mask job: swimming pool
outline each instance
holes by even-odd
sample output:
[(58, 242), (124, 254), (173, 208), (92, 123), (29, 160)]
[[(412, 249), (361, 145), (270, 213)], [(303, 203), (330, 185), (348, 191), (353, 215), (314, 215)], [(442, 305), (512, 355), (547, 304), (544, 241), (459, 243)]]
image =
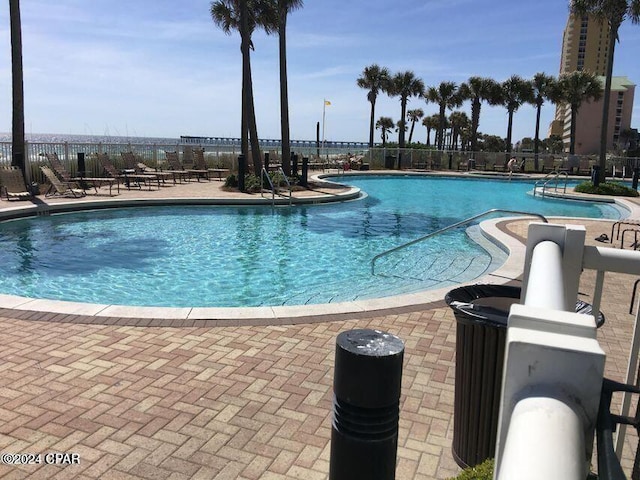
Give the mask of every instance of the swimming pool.
[(385, 258), (375, 269), (382, 274), (371, 276), (370, 261), (376, 254), (494, 207), (565, 216), (619, 218), (619, 210), (609, 205), (535, 198), (527, 194), (533, 183), (425, 177), (360, 177), (343, 180), (368, 194), (360, 200), (338, 204), (288, 207), (156, 207), (92, 211), (8, 221), (0, 224), (0, 273), (0, 292), (29, 297), (120, 305), (191, 306), (227, 306), (295, 305), (338, 302), (380, 297), (448, 286), (471, 280), (498, 267), (503, 258), (490, 256), (461, 230), (437, 237)]

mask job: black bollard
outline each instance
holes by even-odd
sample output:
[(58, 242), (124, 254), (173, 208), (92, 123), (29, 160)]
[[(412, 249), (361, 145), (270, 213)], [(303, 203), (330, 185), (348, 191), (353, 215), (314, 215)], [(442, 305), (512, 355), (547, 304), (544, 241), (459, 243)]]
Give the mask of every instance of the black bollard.
[(636, 167), (635, 167), (633, 171), (632, 184), (632, 188), (636, 190), (637, 192), (638, 188), (638, 182), (640, 174), (640, 168)]
[(303, 157), (302, 164), (302, 172), (300, 180), (300, 185), (306, 187), (308, 184), (308, 164), (309, 160), (308, 157)]
[(238, 157), (238, 187), (239, 191), (244, 192), (245, 190), (245, 182), (246, 162), (245, 155), (241, 154)]
[(78, 176), (81, 177), (85, 177), (86, 175), (85, 157), (85, 153), (83, 152), (78, 152), (77, 155), (77, 166)]
[(382, 331), (366, 329), (356, 329), (340, 333), (336, 341), (334, 384), (334, 403), (331, 444), (329, 480), (395, 480), (401, 382), (404, 344), (398, 337)]
[(592, 168), (592, 182), (594, 187), (598, 187), (600, 183), (600, 174), (599, 176), (600, 166), (595, 164)]

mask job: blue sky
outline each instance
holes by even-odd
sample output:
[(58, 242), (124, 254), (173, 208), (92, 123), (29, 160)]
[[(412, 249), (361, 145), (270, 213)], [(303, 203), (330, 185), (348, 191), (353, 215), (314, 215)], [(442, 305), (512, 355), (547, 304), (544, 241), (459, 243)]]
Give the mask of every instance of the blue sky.
[[(22, 0), (26, 133), (45, 133), (174, 137), (182, 135), (239, 136), (241, 59), (238, 34), (225, 35), (212, 23), (207, 0), (55, 0)], [(355, 83), (363, 68), (375, 62), (395, 72), (411, 70), (430, 87), (449, 80), (460, 84), (475, 74), (503, 81), (514, 73), (530, 79), (537, 71), (558, 75), (562, 34), (568, 14), (568, 2), (561, 0), (514, 2), (510, 0), (406, 0), (401, 3), (377, 0), (306, 0), (304, 8), (291, 14), (288, 25), (288, 54), (291, 136), (296, 139), (315, 139), (316, 122), (322, 120), (323, 98), (332, 101), (326, 112), (326, 139), (364, 141), (368, 139), (369, 102)], [(252, 63), (259, 137), (279, 139), (278, 37), (256, 33)], [(11, 77), (8, 2), (0, 2), (0, 120), (0, 131), (11, 131)], [(640, 38), (640, 27), (628, 22), (621, 28), (613, 74), (627, 76), (634, 82), (640, 81), (640, 63), (634, 58)], [(507, 120), (505, 108), (484, 106), (480, 121), (481, 132), (506, 136)], [(523, 106), (514, 117), (514, 140), (533, 135), (535, 114), (531, 106)], [(398, 120), (400, 113), (399, 99), (380, 96), (375, 117), (383, 115)], [(421, 108), (429, 115), (437, 112), (437, 106), (414, 98), (408, 108)], [(544, 134), (554, 112), (552, 105), (542, 109)], [(426, 128), (418, 127), (413, 139), (426, 141)], [(640, 113), (638, 95), (632, 126), (639, 127)], [(469, 112), (468, 102), (460, 109)]]

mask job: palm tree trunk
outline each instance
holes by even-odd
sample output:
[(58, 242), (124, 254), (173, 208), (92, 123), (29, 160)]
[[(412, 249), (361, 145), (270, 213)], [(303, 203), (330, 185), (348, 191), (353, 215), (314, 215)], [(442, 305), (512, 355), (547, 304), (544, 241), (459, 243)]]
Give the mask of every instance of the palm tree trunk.
[(427, 136), (426, 145), (429, 146), (430, 146), (430, 137), (431, 129), (429, 128), (427, 128)]
[(441, 104), (439, 112), (439, 117), (440, 123), (438, 133), (438, 150), (443, 150), (444, 140), (445, 118), (445, 106)]
[(401, 102), (401, 114), (399, 134), (399, 141), (398, 164), (398, 169), (402, 169), (402, 151), (405, 147), (405, 129), (406, 107), (407, 99), (402, 97)]
[(536, 118), (535, 134), (534, 143), (534, 170), (537, 172), (539, 168), (539, 135), (540, 125), (541, 109), (542, 105), (538, 103), (537, 107)]
[(24, 103), (23, 80), (22, 48), (21, 31), (21, 24), (19, 0), (10, 0), (10, 18), (11, 38), (12, 60), (12, 155), (12, 166), (19, 167), (22, 171), (25, 178), (25, 149), (24, 126)]
[(287, 71), (286, 44), (286, 27), (287, 13), (284, 8), (280, 13), (279, 22), (279, 45), (280, 67), (280, 96), (281, 118), (281, 132), (282, 154), (282, 165), (285, 175), (291, 176), (291, 161), (289, 121), (288, 98)]
[(412, 141), (412, 138), (416, 121), (414, 121), (416, 120), (412, 121), (408, 141), (409, 145)]
[(472, 115), (471, 121), (472, 121), (471, 144), (471, 151), (475, 153), (477, 150), (477, 132), (479, 125), (479, 120), (481, 105), (479, 98), (474, 98), (472, 104)]
[(505, 160), (508, 160), (508, 158), (512, 151), (512, 142), (511, 144), (512, 136), (512, 130), (513, 114), (514, 114), (513, 110), (509, 110), (508, 121), (508, 127), (506, 143), (506, 150), (507, 156), (506, 154)]
[(577, 108), (572, 105), (571, 108), (571, 113), (570, 136), (570, 142), (569, 155), (575, 155), (576, 130)]
[(252, 84), (252, 79), (250, 61), (249, 59), (248, 66), (248, 79), (247, 83), (248, 87), (248, 93), (247, 97), (248, 101), (248, 116), (249, 138), (251, 149), (252, 159), (254, 167), (254, 172), (256, 176), (259, 176), (262, 170), (262, 162), (257, 131), (257, 126), (255, 113), (254, 98)]
[(610, 103), (611, 89), (615, 44), (617, 37), (619, 25), (610, 25), (609, 42), (607, 57), (608, 63), (604, 91), (603, 105), (602, 126), (600, 143), (599, 162), (599, 177), (601, 182), (605, 181), (606, 174), (605, 170), (606, 164), (606, 158), (608, 134), (609, 107)]
[(375, 120), (375, 101), (374, 99), (371, 103), (370, 125), (369, 144), (369, 148), (373, 148), (374, 144), (374, 140)]
[(401, 101), (401, 116), (400, 120), (399, 139), (399, 148), (405, 148), (405, 125), (406, 119), (405, 121), (406, 115), (406, 99), (402, 98)]
[(241, 152), (247, 162), (249, 153), (248, 140), (249, 131), (248, 128), (248, 114), (249, 110), (248, 91), (248, 79), (250, 78), (249, 61), (248, 15), (247, 5), (247, 1), (240, 1), (240, 28), (241, 42), (242, 64), (242, 93), (241, 146)]

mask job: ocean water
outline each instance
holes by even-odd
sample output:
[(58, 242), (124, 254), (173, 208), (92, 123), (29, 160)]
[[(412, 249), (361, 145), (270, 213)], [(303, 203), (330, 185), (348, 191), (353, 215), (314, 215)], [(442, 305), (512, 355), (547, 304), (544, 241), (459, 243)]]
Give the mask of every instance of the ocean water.
[[(71, 143), (111, 143), (126, 144), (130, 143), (143, 144), (165, 144), (178, 143), (181, 139), (178, 137), (169, 138), (165, 137), (145, 137), (112, 135), (102, 135), (54, 134), (25, 134), (25, 141), (32, 143), (62, 143), (66, 142)], [(0, 133), (0, 142), (11, 142), (12, 138), (11, 133)]]

